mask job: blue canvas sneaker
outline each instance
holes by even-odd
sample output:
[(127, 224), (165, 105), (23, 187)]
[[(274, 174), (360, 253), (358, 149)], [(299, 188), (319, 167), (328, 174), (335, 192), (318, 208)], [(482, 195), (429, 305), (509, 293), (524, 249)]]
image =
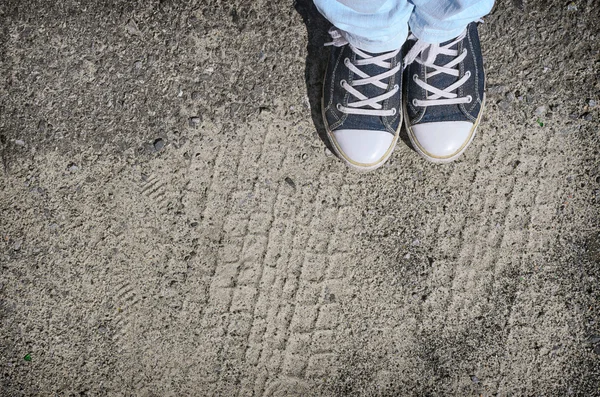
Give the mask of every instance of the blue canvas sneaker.
[(453, 40), (440, 44), (430, 44), (418, 40), (412, 35), (408, 37), (409, 49), (404, 59), (406, 90), (404, 104), (404, 117), (408, 135), (416, 151), (429, 161), (437, 163), (451, 162), (460, 156), (472, 141), (481, 118), (485, 100), (485, 81), (482, 57), (476, 22), (468, 24), (465, 31)]
[(402, 120), (401, 104), (402, 88), (402, 62), (400, 48), (394, 51), (378, 54), (374, 54), (363, 51), (349, 44), (335, 27), (328, 31), (334, 40), (330, 44), (332, 49), (323, 87), (322, 107), (323, 117), (328, 136), (334, 150), (339, 157), (350, 166), (363, 171), (372, 170), (384, 164), (392, 153), (398, 139)]

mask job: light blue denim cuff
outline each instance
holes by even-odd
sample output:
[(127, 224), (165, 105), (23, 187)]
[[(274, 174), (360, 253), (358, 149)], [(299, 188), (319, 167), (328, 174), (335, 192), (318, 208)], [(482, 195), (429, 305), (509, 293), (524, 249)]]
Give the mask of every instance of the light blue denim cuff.
[(404, 26), (397, 35), (390, 39), (378, 40), (370, 40), (366, 38), (354, 35), (342, 30), (341, 34), (350, 44), (359, 49), (371, 53), (377, 53), (390, 52), (402, 47), (408, 36), (408, 26)]
[(468, 24), (449, 31), (429, 28), (418, 24), (413, 23), (412, 17), (409, 22), (411, 33), (419, 39), (427, 43), (439, 44), (453, 39), (460, 35), (466, 28)]

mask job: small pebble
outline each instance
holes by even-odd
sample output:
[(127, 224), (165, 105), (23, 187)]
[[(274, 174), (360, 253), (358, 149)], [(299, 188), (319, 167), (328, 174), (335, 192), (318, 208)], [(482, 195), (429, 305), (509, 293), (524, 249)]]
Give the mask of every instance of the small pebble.
[(295, 190), (296, 188), (296, 186), (294, 182), (291, 178), (287, 177), (286, 176), (285, 181), (291, 188)]
[(419, 239), (415, 239), (414, 241), (413, 239), (412, 245), (414, 246), (418, 246), (420, 245), (420, 241)]
[(325, 155), (328, 157), (334, 156), (333, 155), (333, 153), (326, 147), (324, 150)]
[(595, 100), (591, 99), (590, 99), (588, 103), (588, 106), (590, 107), (594, 107), (598, 104), (597, 103)]
[(19, 251), (22, 245), (22, 241), (21, 240), (17, 240), (13, 245), (13, 250), (18, 251)]
[(164, 148), (165, 144), (163, 139), (161, 138), (157, 138), (153, 143), (154, 149), (155, 151), (159, 151)]
[(506, 94), (506, 98), (509, 102), (513, 102), (515, 99), (515, 94), (511, 92), (510, 92)]
[(505, 92), (506, 88), (504, 85), (496, 85), (487, 88), (487, 92), (491, 95), (499, 95)]
[(498, 107), (503, 111), (507, 111), (510, 109), (510, 105), (509, 101), (505, 100), (502, 100), (498, 103)]
[(592, 121), (593, 118), (591, 113), (587, 112), (583, 114), (582, 114), (581, 118), (587, 121)]
[(192, 100), (196, 100), (200, 99), (200, 92), (198, 91), (194, 91), (193, 93), (192, 91), (191, 98)]
[(404, 259), (410, 259), (411, 256), (410, 253), (407, 253), (404, 257)]
[(535, 109), (534, 114), (537, 116), (543, 116), (546, 112), (546, 106), (540, 106)]
[(74, 172), (78, 170), (80, 168), (74, 163), (69, 163), (67, 167), (67, 170), (71, 172)]
[(25, 146), (25, 142), (22, 140), (17, 139), (17, 140), (14, 141), (15, 144), (19, 146)]
[(577, 7), (575, 3), (573, 2), (572, 2), (568, 4), (567, 9), (569, 11), (577, 11), (578, 8)]
[(307, 153), (303, 153), (301, 156), (302, 160), (306, 160), (308, 158), (308, 154)]
[(131, 21), (130, 19), (125, 27), (126, 31), (131, 35), (140, 35), (141, 33), (136, 23), (132, 18)]
[(197, 116), (196, 116), (189, 118), (189, 126), (193, 128), (197, 127), (201, 122), (201, 118)]
[(523, 0), (513, 0), (513, 4), (521, 11), (525, 10), (524, 9), (524, 5)]
[(478, 377), (474, 375), (472, 375), (471, 378), (472, 382), (477, 384), (481, 382), (480, 381)]
[(141, 60), (139, 60), (134, 63), (134, 67), (137, 69), (141, 69), (143, 65)]

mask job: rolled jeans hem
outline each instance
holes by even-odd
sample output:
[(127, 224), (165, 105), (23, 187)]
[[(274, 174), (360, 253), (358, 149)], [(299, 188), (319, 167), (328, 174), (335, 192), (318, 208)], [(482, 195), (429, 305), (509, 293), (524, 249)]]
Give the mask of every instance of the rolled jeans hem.
[(341, 31), (342, 36), (353, 46), (361, 50), (371, 53), (379, 53), (395, 51), (401, 47), (406, 41), (408, 34), (408, 26), (403, 28), (399, 34), (393, 38), (388, 40), (382, 41), (376, 40), (378, 41), (369, 40), (345, 31)]
[(408, 34), (409, 25), (412, 32), (417, 38), (430, 43), (439, 43), (450, 40), (461, 34), (468, 24), (488, 14), (493, 6), (495, 0), (342, 0), (314, 0), (318, 10), (335, 26), (342, 31), (342, 35), (353, 45), (365, 51), (378, 53), (394, 50), (402, 46)]
[(413, 26), (412, 21), (409, 21), (410, 30), (413, 35), (418, 39), (423, 41), (427, 43), (435, 44), (439, 44), (453, 39), (459, 36), (466, 28), (468, 24), (455, 29), (449, 31), (437, 30), (421, 26)]

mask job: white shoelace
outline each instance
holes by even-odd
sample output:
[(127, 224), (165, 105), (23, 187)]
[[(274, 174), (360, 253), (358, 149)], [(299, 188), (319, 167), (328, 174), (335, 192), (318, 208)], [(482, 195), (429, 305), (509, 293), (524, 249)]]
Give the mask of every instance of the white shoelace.
[[(469, 95), (459, 98), (458, 94), (453, 92), (460, 88), (471, 76), (471, 71), (466, 71), (462, 78), (457, 81), (443, 90), (426, 83), (426, 80), (442, 73), (457, 77), (461, 74), (457, 66), (464, 60), (467, 55), (467, 51), (466, 47), (459, 55), (458, 49), (450, 49), (457, 44), (466, 36), (466, 30), (454, 40), (446, 45), (432, 44), (417, 40), (415, 36), (411, 34), (408, 39), (417, 41), (405, 57), (403, 63), (405, 68), (414, 61), (426, 67), (425, 77), (425, 81), (421, 80), (417, 74), (412, 77), (415, 83), (427, 91), (427, 99), (423, 100), (415, 99), (412, 102), (414, 106), (422, 107), (440, 105), (449, 105), (469, 103), (474, 99)], [(435, 60), (439, 54), (455, 57), (452, 61), (442, 66), (435, 65)], [(435, 70), (431, 72), (427, 72), (428, 68)]]
[[(385, 110), (381, 102), (393, 96), (399, 89), (399, 84), (394, 85), (393, 89), (383, 94), (370, 99), (353, 87), (369, 84), (372, 84), (384, 90), (388, 89), (388, 83), (384, 83), (382, 80), (391, 76), (399, 71), (402, 65), (398, 64), (392, 68), (392, 64), (388, 60), (394, 57), (399, 53), (400, 49), (376, 56), (372, 56), (363, 52), (350, 44), (350, 49), (361, 58), (353, 63), (348, 57), (344, 61), (345, 66), (361, 79), (356, 79), (349, 83), (345, 80), (340, 81), (341, 86), (349, 93), (360, 100), (349, 103), (345, 106), (337, 103), (337, 109), (341, 112), (348, 114), (353, 114), (375, 116), (394, 116), (397, 112), (396, 108)], [(334, 41), (325, 44), (326, 47), (332, 45), (338, 47), (349, 44), (337, 28), (333, 27), (328, 31)], [(373, 64), (389, 70), (383, 73), (374, 76), (370, 76), (357, 67)]]

